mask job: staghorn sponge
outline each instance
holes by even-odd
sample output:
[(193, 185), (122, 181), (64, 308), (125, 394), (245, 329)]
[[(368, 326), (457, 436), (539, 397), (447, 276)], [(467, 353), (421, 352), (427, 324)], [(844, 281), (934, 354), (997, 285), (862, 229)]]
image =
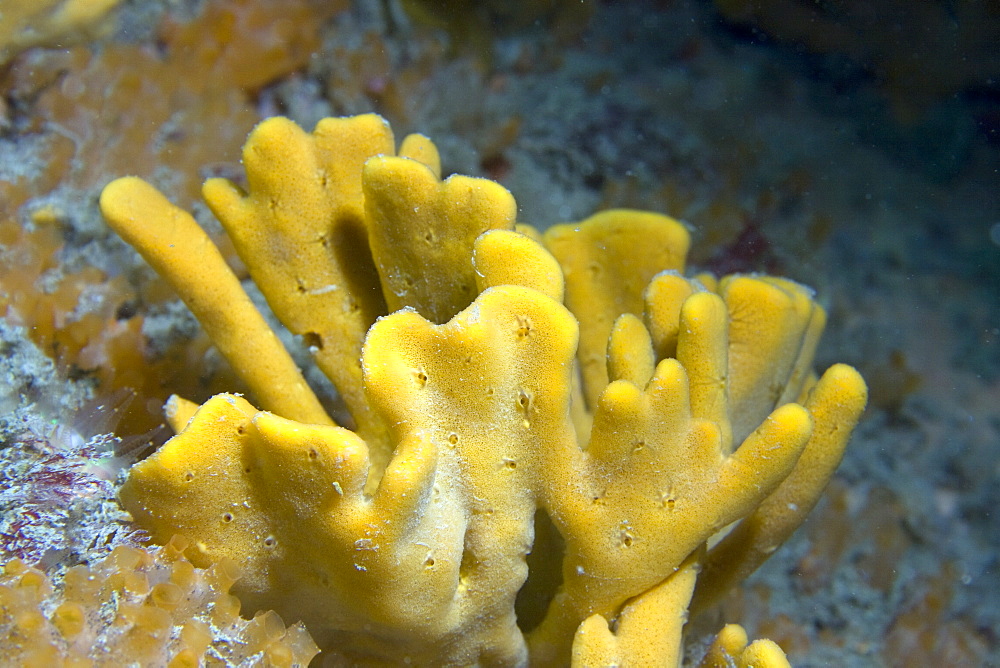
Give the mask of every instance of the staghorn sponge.
[(227, 592), (240, 576), (238, 565), (228, 559), (205, 569), (196, 568), (182, 555), (188, 541), (176, 535), (162, 547), (145, 550), (121, 545), (95, 566), (74, 566), (54, 580), (19, 559), (8, 561), (0, 578), (0, 640), (5, 650), (5, 660), (26, 666), (129, 665), (134, 664), (186, 668), (222, 661), (230, 665), (258, 665), (288, 668), (307, 665), (318, 649), (301, 623), (287, 628), (274, 611), (258, 613), (251, 621), (239, 617), (240, 601)]
[[(300, 420), (273, 395), (285, 378), (256, 373), (273, 362), (241, 351), (242, 331), (219, 314), (244, 297), (220, 298), (212, 281), (192, 280), (182, 265), (158, 267), (189, 303), (204, 303), (206, 326), (217, 330), (221, 348), (253, 381), (253, 392), (275, 415), (236, 395), (219, 395), (199, 407), (176, 398), (167, 406), (178, 435), (132, 469), (120, 493), (122, 504), (158, 543), (179, 532), (193, 541), (186, 554), (198, 566), (234, 558), (246, 574), (235, 588), (248, 605), (301, 617), (329, 660), (346, 664), (537, 665), (677, 664), (688, 605), (703, 606), (762, 562), (799, 524), (828, 482), (865, 404), (866, 386), (854, 369), (838, 364), (816, 380), (809, 371), (825, 315), (808, 289), (783, 279), (744, 276), (684, 278), (681, 273), (690, 237), (679, 222), (657, 214), (617, 209), (540, 234), (515, 222), (511, 195), (493, 182), (462, 177), (439, 180), (437, 152), (427, 138), (407, 139), (393, 157), (391, 135), (381, 118), (326, 119), (309, 135), (284, 118), (258, 125), (244, 149), (249, 190), (211, 179), (204, 192), (278, 317), (310, 344), (316, 360), (344, 396), (357, 428), (333, 427), (328, 419)], [(146, 222), (183, 217), (173, 205), (133, 180), (118, 180), (107, 187), (100, 201), (108, 222), (152, 259), (189, 241), (144, 232)], [(547, 515), (565, 548), (531, 557), (563, 577), (534, 629), (520, 629), (514, 600), (532, 574), (526, 555), (536, 549), (536, 518)], [(740, 645), (727, 636), (724, 651), (780, 667), (781, 651), (766, 644)]]

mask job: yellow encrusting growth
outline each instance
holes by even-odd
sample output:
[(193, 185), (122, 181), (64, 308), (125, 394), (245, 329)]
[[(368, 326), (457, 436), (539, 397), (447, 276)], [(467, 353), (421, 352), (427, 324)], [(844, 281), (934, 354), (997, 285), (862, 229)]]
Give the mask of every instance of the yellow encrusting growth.
[(250, 620), (239, 618), (240, 601), (227, 592), (240, 577), (239, 567), (229, 559), (197, 569), (183, 556), (188, 541), (175, 535), (161, 547), (146, 550), (120, 545), (98, 564), (73, 566), (55, 580), (17, 559), (7, 562), (0, 574), (0, 645), (4, 649), (3, 665), (22, 666), (162, 665), (171, 668), (195, 667), (222, 661), (228, 665), (260, 665), (275, 668), (306, 667), (319, 650), (301, 623), (287, 628), (274, 611), (261, 612)]
[(22, 50), (36, 45), (57, 45), (64, 48), (68, 42), (78, 41), (78, 37), (92, 37), (95, 28), (100, 27), (101, 19), (122, 0), (0, 0), (0, 65)]
[[(187, 553), (196, 565), (233, 558), (245, 573), (236, 588), (246, 603), (303, 619), (331, 662), (354, 665), (678, 665), (688, 610), (697, 613), (761, 563), (800, 524), (834, 471), (866, 401), (865, 384), (852, 368), (837, 364), (815, 381), (809, 371), (825, 315), (806, 288), (784, 279), (744, 276), (683, 278), (689, 235), (677, 221), (655, 214), (619, 209), (541, 234), (515, 222), (516, 206), (508, 191), (488, 180), (453, 176), (441, 182), (438, 151), (426, 137), (410, 135), (394, 157), (392, 134), (380, 117), (324, 119), (310, 135), (285, 119), (266, 120), (250, 135), (244, 153), (249, 191), (217, 179), (206, 183), (205, 195), (279, 319), (303, 338), (344, 399), (357, 428), (350, 430), (275, 407), (264, 378), (250, 385), (271, 414), (232, 394), (214, 397), (200, 407), (172, 397), (167, 414), (178, 434), (151, 457), (133, 467), (121, 491), (122, 503), (158, 542), (180, 532), (193, 542)], [(129, 179), (110, 184), (101, 201), (108, 220), (171, 281), (237, 366), (272, 368), (284, 350), (245, 353), (244, 315), (226, 314), (238, 295), (220, 257), (193, 267), (173, 258), (172, 246), (216, 258), (208, 238), (149, 186)], [(530, 576), (527, 553), (541, 549), (534, 522), (540, 516), (557, 552), (531, 556), (561, 563), (561, 582), (543, 610), (515, 612), (516, 598)], [(787, 666), (779, 648), (726, 627), (702, 665)], [(527, 633), (519, 628), (520, 614), (541, 621)], [(170, 223), (163, 233), (146, 229), (149, 220)]]

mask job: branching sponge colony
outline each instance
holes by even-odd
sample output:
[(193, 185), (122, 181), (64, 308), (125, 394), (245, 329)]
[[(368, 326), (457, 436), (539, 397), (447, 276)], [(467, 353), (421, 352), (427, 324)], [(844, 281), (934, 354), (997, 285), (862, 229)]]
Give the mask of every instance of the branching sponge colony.
[[(307, 344), (351, 414), (351, 429), (335, 425), (213, 244), (190, 217), (141, 180), (126, 177), (108, 185), (100, 199), (104, 217), (175, 287), (265, 410), (236, 395), (218, 395), (199, 407), (176, 397), (166, 407), (177, 436), (132, 469), (120, 495), (126, 510), (159, 542), (180, 534), (190, 539), (189, 558), (197, 565), (233, 558), (245, 574), (234, 589), (249, 609), (274, 609), (287, 619), (301, 619), (331, 662), (347, 665), (678, 665), (688, 610), (702, 610), (766, 559), (800, 524), (829, 480), (866, 402), (866, 386), (854, 369), (837, 364), (816, 379), (810, 365), (826, 316), (807, 289), (788, 280), (759, 276), (683, 277), (689, 235), (681, 224), (663, 215), (619, 209), (540, 232), (518, 223), (510, 192), (492, 181), (455, 175), (442, 181), (436, 147), (423, 136), (407, 136), (396, 153), (392, 131), (379, 116), (323, 119), (310, 135), (283, 117), (266, 120), (252, 132), (244, 149), (247, 191), (219, 178), (207, 181), (203, 193), (277, 317)], [(769, 641), (748, 642), (739, 626), (722, 631), (702, 665), (784, 665), (784, 654)], [(552, 582), (539, 611), (517, 598), (522, 588), (543, 589)]]

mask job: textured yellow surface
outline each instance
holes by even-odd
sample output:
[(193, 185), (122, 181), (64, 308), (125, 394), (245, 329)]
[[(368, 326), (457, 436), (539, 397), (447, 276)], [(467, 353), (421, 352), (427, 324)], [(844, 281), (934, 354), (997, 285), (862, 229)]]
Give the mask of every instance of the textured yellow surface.
[(507, 230), (493, 230), (479, 236), (474, 243), (474, 264), (477, 289), (480, 293), (490, 287), (502, 285), (518, 285), (532, 288), (562, 303), (564, 292), (564, 282), (559, 266), (554, 257), (543, 247), (524, 234)]
[(682, 649), (682, 629), (687, 620), (686, 609), (698, 574), (697, 555), (692, 555), (674, 573), (646, 592), (627, 603), (618, 615), (614, 632), (609, 627), (607, 619), (595, 613), (578, 626), (573, 642), (572, 667), (577, 668), (630, 665), (639, 666), (671, 666), (680, 664)]
[[(377, 445), (384, 443), (386, 426), (370, 411), (361, 384), (360, 349), (366, 330), (387, 309), (372, 254), (362, 181), (363, 167), (371, 157), (394, 154), (393, 132), (383, 118), (370, 114), (347, 118), (324, 118), (310, 134), (283, 117), (265, 120), (249, 136), (242, 155), (248, 182), (247, 193), (225, 179), (208, 179), (203, 189), (206, 202), (222, 223), (276, 316), (294, 333), (303, 337), (320, 369), (333, 381), (352, 416), (358, 432)], [(441, 168), (436, 148), (425, 136), (413, 135), (405, 138), (400, 151), (413, 159), (393, 159), (397, 169), (382, 170), (383, 178), (400, 180), (396, 172), (407, 167), (422, 171), (433, 184)], [(390, 453), (377, 449), (374, 456), (377, 472), (384, 467)]]
[(642, 291), (657, 272), (683, 269), (690, 241), (688, 232), (680, 223), (666, 216), (649, 212), (619, 209), (601, 212), (578, 224), (555, 225), (545, 232), (544, 242), (563, 267), (567, 283), (566, 305), (581, 319), (582, 335), (579, 354), (586, 398), (589, 406), (593, 407), (599, 393), (607, 383), (605, 349), (615, 318), (624, 313), (642, 314)]
[[(706, 603), (757, 566), (802, 520), (830, 477), (866, 401), (865, 385), (852, 369), (837, 364), (809, 389), (809, 368), (825, 315), (805, 288), (781, 279), (754, 277), (681, 277), (689, 236), (679, 222), (636, 210), (603, 212), (578, 225), (556, 226), (543, 237), (514, 221), (516, 206), (508, 191), (489, 181), (455, 176), (440, 182), (436, 148), (423, 136), (407, 139), (396, 158), (385, 122), (370, 116), (323, 121), (311, 135), (282, 119), (267, 120), (250, 136), (245, 151), (249, 192), (217, 180), (206, 183), (206, 195), (280, 319), (312, 345), (320, 367), (347, 365), (351, 369), (328, 371), (359, 426), (354, 431), (261, 412), (241, 397), (220, 395), (198, 409), (176, 398), (168, 407), (179, 434), (132, 470), (121, 494), (124, 505), (157, 541), (179, 532), (193, 540), (196, 564), (231, 556), (246, 570), (238, 591), (247, 604), (301, 617), (331, 660), (352, 664), (485, 665), (676, 665), (689, 600)], [(515, 599), (528, 578), (538, 512), (546, 514), (565, 547), (531, 559), (561, 562), (562, 582), (528, 634), (518, 627)], [(741, 641), (739, 665), (781, 665), (776, 646)], [(115, 212), (121, 192), (110, 189), (104, 209)], [(742, 519), (712, 550), (708, 541)], [(127, 238), (138, 216), (123, 216)], [(149, 194), (151, 209), (163, 209), (157, 195)], [(181, 265), (158, 265), (168, 276)]]
[(732, 417), (734, 438), (738, 441), (745, 437), (774, 406), (796, 400), (811, 366), (816, 347), (826, 319), (824, 310), (812, 300), (812, 291), (791, 281), (769, 277), (734, 276), (722, 279), (717, 290), (725, 300), (729, 313), (729, 396), (734, 408)]
[[(372, 114), (345, 119), (325, 119), (309, 134), (285, 118), (271, 118), (258, 125), (248, 138), (242, 156), (247, 175), (247, 193), (225, 179), (208, 179), (203, 188), (205, 200), (223, 225), (276, 316), (309, 346), (318, 367), (335, 383), (361, 434), (376, 439), (385, 429), (368, 411), (361, 386), (360, 349), (363, 334), (385, 308), (368, 248), (361, 180), (361, 167), (370, 156), (395, 151), (392, 132), (385, 120)], [(383, 463), (388, 455), (382, 452), (376, 459)]]
[(454, 175), (441, 182), (429, 166), (411, 159), (380, 156), (367, 161), (363, 173), (364, 191), (368, 220), (368, 239), (381, 282), (385, 300), (390, 312), (410, 306), (435, 323), (444, 323), (471, 302), (477, 293), (476, 279), (471, 259), (472, 244), (479, 235), (491, 229), (511, 230), (517, 213), (514, 199), (506, 189), (491, 180)]
[[(158, 541), (168, 525), (200, 538), (198, 563), (229, 555), (245, 569), (243, 596), (248, 605), (296, 611), (322, 646), (338, 646), (342, 635), (350, 630), (365, 637), (366, 652), (407, 655), (418, 666), (439, 662), (508, 664), (525, 660), (525, 651), (513, 618), (513, 599), (528, 573), (522, 559), (532, 543), (529, 519), (534, 511), (539, 439), (574, 443), (570, 424), (564, 422), (576, 324), (562, 306), (532, 289), (506, 286), (487, 291), (468, 309), (446, 325), (435, 326), (411, 310), (382, 318), (369, 333), (365, 348), (365, 380), (374, 406), (394, 426), (395, 455), (372, 498), (363, 493), (368, 464), (367, 445), (351, 432), (339, 428), (303, 425), (258, 412), (238, 397), (219, 396), (205, 404), (188, 427), (151, 458), (137, 465), (122, 491), (122, 501)], [(483, 555), (491, 567), (470, 563), (464, 553)], [(356, 646), (345, 649), (357, 661), (365, 656)], [(519, 319), (532, 322), (532, 332), (524, 334)]]
[(172, 205), (150, 185), (135, 177), (126, 177), (110, 183), (102, 193), (100, 204), (105, 220), (163, 276), (167, 279), (199, 320), (222, 353), (265, 405), (278, 413), (307, 422), (332, 423), (288, 353), (249, 298), (216, 247), (188, 213)]

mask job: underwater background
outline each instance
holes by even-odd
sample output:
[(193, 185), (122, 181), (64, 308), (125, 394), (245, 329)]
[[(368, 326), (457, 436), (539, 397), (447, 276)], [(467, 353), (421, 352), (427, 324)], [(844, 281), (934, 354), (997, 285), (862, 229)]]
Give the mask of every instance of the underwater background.
[[(152, 182), (207, 227), (242, 278), (247, 274), (199, 197), (200, 183), (212, 175), (241, 180), (240, 146), (257, 121), (280, 113), (310, 129), (320, 118), (376, 111), (390, 121), (398, 137), (421, 131), (440, 147), (443, 171), (494, 178), (514, 194), (521, 220), (543, 228), (610, 207), (649, 208), (682, 219), (692, 230), (695, 270), (773, 273), (811, 285), (830, 315), (816, 367), (844, 361), (859, 369), (871, 388), (869, 408), (824, 499), (791, 541), (712, 613), (697, 621), (704, 637), (728, 620), (779, 643), (795, 666), (1000, 665), (1000, 484), (1000, 6), (990, 1), (714, 0), (483, 2), (455, 0), (168, 0), (36, 3), (0, 0), (0, 528), (0, 563), (16, 556), (53, 573), (107, 556), (115, 545), (142, 543), (113, 500), (119, 469), (170, 435), (162, 425), (162, 403), (173, 392), (198, 401), (241, 386), (186, 309), (143, 261), (105, 226), (96, 203), (102, 186), (115, 177), (134, 173)], [(122, 442), (91, 437), (113, 431)]]

